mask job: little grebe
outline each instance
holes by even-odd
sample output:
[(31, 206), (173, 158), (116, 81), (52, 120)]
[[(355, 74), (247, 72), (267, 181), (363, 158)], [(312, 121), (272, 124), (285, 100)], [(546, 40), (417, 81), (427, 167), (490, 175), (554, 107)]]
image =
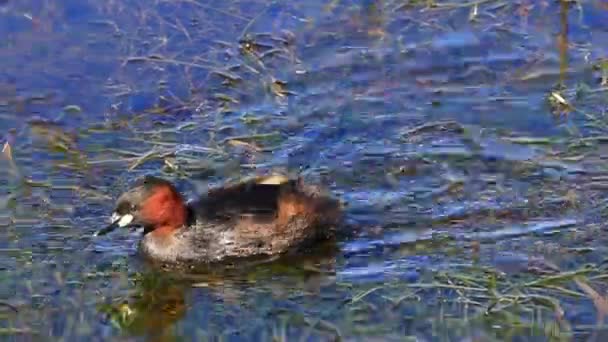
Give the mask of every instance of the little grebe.
[(144, 236), (140, 243), (140, 250), (151, 259), (163, 262), (191, 263), (220, 261), (227, 258), (273, 255), (309, 246), (316, 241), (334, 237), (336, 227), (341, 218), (341, 209), (338, 201), (316, 186), (304, 184), (301, 180), (283, 179), (278, 183), (271, 177), (259, 177), (246, 181), (210, 190), (207, 197), (186, 204), (182, 196), (170, 182), (159, 178), (148, 176), (141, 180), (131, 189), (119, 197), (110, 225), (98, 231), (96, 235), (105, 234), (119, 227), (144, 226)]

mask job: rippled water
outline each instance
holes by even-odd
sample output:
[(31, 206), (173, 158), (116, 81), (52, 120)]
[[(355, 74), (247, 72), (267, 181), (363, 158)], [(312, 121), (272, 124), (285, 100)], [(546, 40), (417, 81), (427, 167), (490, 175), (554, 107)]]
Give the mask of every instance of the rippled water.
[[(600, 339), (605, 328), (597, 301), (562, 291), (555, 297), (563, 313), (547, 304), (514, 316), (484, 315), (495, 306), (471, 283), (496, 273), (503, 291), (537, 279), (527, 270), (572, 272), (589, 263), (602, 271), (607, 239), (603, 217), (607, 176), (604, 154), (606, 140), (608, 9), (604, 1), (554, 2), (519, 1), (438, 2), (388, 1), (164, 1), (8, 1), (0, 1), (0, 142), (11, 146), (0, 161), (0, 335), (19, 340), (50, 336), (76, 340), (89, 336), (96, 339), (156, 337), (166, 341), (189, 335), (198, 338), (332, 340), (336, 339), (437, 340), (573, 337)], [(107, 218), (117, 194), (142, 174), (161, 175), (177, 182), (189, 196), (229, 179), (274, 169), (295, 171), (324, 184), (348, 204), (347, 220), (358, 229), (355, 235), (305, 255), (258, 264), (209, 269), (193, 274), (166, 272), (142, 263), (136, 252), (137, 234), (119, 233), (97, 240), (91, 235)], [(601, 295), (607, 290), (601, 274), (590, 283)]]

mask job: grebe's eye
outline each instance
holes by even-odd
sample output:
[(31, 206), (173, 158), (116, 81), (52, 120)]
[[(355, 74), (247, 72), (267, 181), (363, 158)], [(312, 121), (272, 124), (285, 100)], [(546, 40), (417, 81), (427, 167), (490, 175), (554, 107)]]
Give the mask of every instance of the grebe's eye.
[(117, 206), (115, 211), (119, 214), (121, 214), (121, 215), (129, 213), (132, 209), (132, 204), (129, 204), (131, 203), (125, 201), (121, 201)]
[(130, 207), (130, 211), (132, 212), (137, 211), (137, 205), (135, 204), (131, 204)]

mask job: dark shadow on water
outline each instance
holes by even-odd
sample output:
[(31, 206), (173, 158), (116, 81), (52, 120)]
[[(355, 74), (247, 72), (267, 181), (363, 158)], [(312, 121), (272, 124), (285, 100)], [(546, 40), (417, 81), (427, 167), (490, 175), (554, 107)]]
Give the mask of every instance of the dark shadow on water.
[[(252, 258), (228, 261), (221, 263), (192, 266), (172, 266), (159, 264), (148, 261), (144, 270), (133, 277), (129, 295), (112, 298), (98, 305), (98, 311), (103, 316), (102, 323), (127, 336), (138, 336), (156, 340), (171, 340), (181, 335), (176, 327), (179, 322), (192, 315), (203, 318), (197, 329), (191, 331), (197, 338), (222, 336), (230, 338), (245, 336), (250, 339), (263, 338), (265, 331), (258, 331), (260, 321), (243, 321), (235, 326), (223, 318), (216, 322), (217, 315), (226, 315), (225, 311), (242, 311), (241, 305), (252, 305), (251, 296), (258, 296), (258, 293), (268, 293), (271, 297), (275, 295), (281, 297), (296, 292), (308, 292), (320, 294), (320, 288), (334, 281), (336, 266), (336, 245), (332, 242), (327, 242), (303, 253), (267, 258)], [(277, 321), (285, 311), (297, 310), (296, 306), (288, 307), (277, 307), (273, 304), (265, 314), (265, 319), (271, 322)], [(308, 323), (301, 322), (301, 330), (305, 331)], [(260, 299), (266, 306), (271, 298)], [(205, 313), (200, 310), (201, 306), (211, 311)], [(315, 332), (314, 326), (309, 329)], [(328, 333), (321, 331), (322, 335)]]

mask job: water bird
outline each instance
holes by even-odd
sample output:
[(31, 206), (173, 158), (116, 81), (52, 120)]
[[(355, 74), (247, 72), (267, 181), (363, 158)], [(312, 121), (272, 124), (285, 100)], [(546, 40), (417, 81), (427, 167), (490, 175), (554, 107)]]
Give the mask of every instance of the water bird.
[(170, 263), (201, 263), (220, 262), (226, 259), (277, 255), (294, 250), (301, 250), (323, 240), (332, 239), (343, 215), (340, 202), (331, 196), (327, 190), (319, 186), (307, 184), (300, 178), (296, 179), (278, 175), (255, 177), (208, 190), (207, 196), (186, 203), (182, 195), (170, 181), (152, 176), (143, 177), (134, 186), (119, 197), (109, 225), (96, 232), (96, 236), (106, 234), (120, 227), (143, 227), (143, 236), (138, 249), (153, 260)]

